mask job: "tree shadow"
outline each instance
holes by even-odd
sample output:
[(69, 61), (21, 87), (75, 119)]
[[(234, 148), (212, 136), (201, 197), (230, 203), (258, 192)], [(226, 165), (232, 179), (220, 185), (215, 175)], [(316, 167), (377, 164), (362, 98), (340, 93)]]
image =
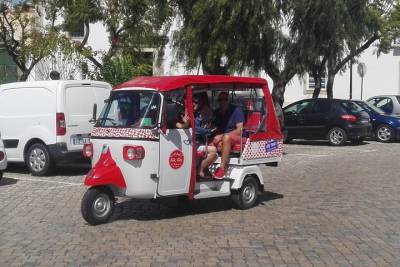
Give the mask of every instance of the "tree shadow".
[(4, 177), (1, 179), (0, 180), (0, 186), (4, 186), (16, 184), (18, 181), (17, 179)]
[[(130, 220), (147, 221), (167, 219), (177, 218), (192, 215), (206, 214), (234, 209), (235, 207), (230, 197), (222, 197), (196, 200), (190, 201), (186, 200), (181, 197), (173, 197), (156, 200), (139, 200), (133, 199), (124, 201), (116, 204), (114, 214), (111, 221), (126, 220)], [(277, 193), (265, 191), (260, 194), (259, 205), (264, 205), (268, 202), (276, 199), (283, 198), (283, 195)]]

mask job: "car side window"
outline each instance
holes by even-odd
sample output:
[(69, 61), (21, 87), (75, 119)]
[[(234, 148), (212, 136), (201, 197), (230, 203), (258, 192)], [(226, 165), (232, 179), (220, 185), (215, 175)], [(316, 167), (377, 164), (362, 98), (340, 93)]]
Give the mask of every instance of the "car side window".
[(383, 98), (379, 100), (381, 101), (377, 101), (375, 105), (383, 110), (388, 113), (392, 113), (393, 109), (393, 101), (389, 98)]
[(287, 115), (294, 114), (307, 114), (311, 112), (313, 104), (313, 102), (309, 101), (305, 101), (300, 103), (299, 103), (285, 109), (284, 113)]
[(327, 101), (317, 101), (313, 107), (313, 113), (328, 113), (331, 109), (331, 102)]

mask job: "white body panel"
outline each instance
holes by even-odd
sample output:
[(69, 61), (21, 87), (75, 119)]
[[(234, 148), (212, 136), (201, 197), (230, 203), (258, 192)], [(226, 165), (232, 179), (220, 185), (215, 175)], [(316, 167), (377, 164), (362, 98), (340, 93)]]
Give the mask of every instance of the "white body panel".
[[(125, 192), (128, 197), (148, 199), (155, 198), (156, 196), (158, 180), (159, 144), (157, 140), (152, 141), (132, 140), (106, 139), (91, 139), (93, 146), (94, 154), (92, 160), (92, 167), (96, 164), (100, 156), (103, 145), (105, 144), (109, 147), (112, 158), (120, 169), (124, 178), (127, 187)], [(133, 161), (126, 161), (123, 157), (123, 145), (143, 146), (145, 149), (145, 156), (143, 160)], [(152, 174), (157, 177), (152, 178)]]
[[(98, 111), (102, 108), (111, 88), (109, 84), (103, 82), (85, 81), (42, 81), (38, 82), (20, 82), (0, 85), (0, 130), (2, 133), (3, 140), (13, 140), (19, 144), (6, 149), (9, 161), (24, 161), (24, 150), (27, 143), (33, 139), (39, 139), (47, 145), (52, 145), (58, 143), (66, 143), (69, 151), (82, 150), (82, 145), (76, 146), (71, 146), (70, 141), (71, 134), (89, 134), (93, 126), (88, 121), (92, 113), (94, 103), (97, 103)], [(67, 136), (56, 136), (56, 113), (65, 113), (67, 129)], [(83, 92), (68, 95), (66, 92), (70, 87), (78, 87)], [(74, 110), (67, 110), (67, 107), (73, 108), (74, 107), (79, 108)], [(85, 89), (91, 92), (86, 94)], [(95, 96), (89, 98), (90, 95)]]
[[(162, 196), (185, 194), (189, 192), (189, 187), (192, 163), (192, 129), (175, 129), (171, 130), (167, 130), (167, 134), (160, 134), (160, 158), (159, 167), (160, 165), (158, 194)], [(182, 152), (184, 157), (183, 164), (180, 168), (175, 169), (170, 166), (169, 159), (172, 152), (178, 150)]]
[(0, 171), (2, 171), (6, 169), (7, 167), (7, 155), (6, 155), (2, 139), (1, 138), (1, 134), (0, 137), (0, 151), (4, 152), (5, 156), (3, 160), (0, 161)]
[(237, 189), (241, 188), (244, 178), (249, 175), (256, 175), (261, 185), (264, 185), (263, 177), (260, 169), (258, 165), (254, 165), (250, 166), (232, 166), (228, 168), (227, 175), (229, 178), (233, 180), (233, 182), (231, 185), (231, 189), (237, 190)]

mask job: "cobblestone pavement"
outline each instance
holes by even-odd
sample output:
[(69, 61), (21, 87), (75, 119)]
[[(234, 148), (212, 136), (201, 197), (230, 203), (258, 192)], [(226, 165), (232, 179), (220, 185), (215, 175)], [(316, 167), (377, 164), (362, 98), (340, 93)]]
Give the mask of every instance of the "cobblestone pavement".
[(197, 201), (188, 206), (184, 206), (146, 201), (120, 200), (111, 223), (94, 227), (87, 225), (80, 215), (80, 202), (85, 189), (81, 184), (87, 168), (67, 168), (56, 176), (40, 178), (30, 176), (22, 166), (12, 166), (0, 183), (0, 266), (213, 266), (400, 266), (400, 143), (386, 144), (367, 142), (359, 146), (334, 147), (318, 142), (299, 142), (285, 147), (286, 155), (278, 168), (263, 167), (266, 186), (259, 206), (245, 211), (233, 209), (229, 198)]

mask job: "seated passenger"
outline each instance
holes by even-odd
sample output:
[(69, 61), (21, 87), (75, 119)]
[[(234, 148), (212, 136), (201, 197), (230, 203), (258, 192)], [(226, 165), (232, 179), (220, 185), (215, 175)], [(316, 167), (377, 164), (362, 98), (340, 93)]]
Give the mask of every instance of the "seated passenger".
[[(198, 176), (202, 178), (211, 178), (211, 175), (209, 171), (209, 166), (217, 160), (218, 156), (216, 147), (207, 145), (205, 141), (211, 134), (211, 130), (206, 128), (205, 121), (202, 115), (200, 111), (199, 113), (199, 108), (202, 104), (198, 98), (194, 97), (193, 102), (193, 109), (195, 117), (194, 119), (195, 123), (195, 128), (197, 151), (204, 153), (204, 157), (201, 162), (198, 172)], [(186, 111), (180, 115), (181, 120), (177, 122), (176, 127), (179, 128), (190, 128), (190, 119)]]
[(229, 103), (229, 94), (226, 92), (221, 92), (218, 97), (219, 109), (216, 110), (215, 115), (215, 124), (218, 129), (220, 133), (213, 138), (213, 143), (221, 153), (221, 163), (219, 168), (215, 171), (214, 176), (215, 179), (221, 179), (224, 177), (225, 173), (230, 157), (229, 157), (231, 150), (232, 145), (241, 142), (241, 130), (245, 121), (243, 112), (240, 108), (233, 105)]

